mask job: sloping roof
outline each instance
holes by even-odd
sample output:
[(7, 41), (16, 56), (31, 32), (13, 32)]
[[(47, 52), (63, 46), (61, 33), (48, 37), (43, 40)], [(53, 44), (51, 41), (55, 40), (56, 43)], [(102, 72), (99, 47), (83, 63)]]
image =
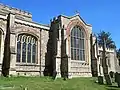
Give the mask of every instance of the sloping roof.
[(82, 21), (84, 24), (91, 27), (92, 25), (86, 23), (79, 14), (75, 14), (77, 15), (70, 16), (62, 15), (57, 16), (59, 17), (60, 16), (70, 19), (78, 16)]

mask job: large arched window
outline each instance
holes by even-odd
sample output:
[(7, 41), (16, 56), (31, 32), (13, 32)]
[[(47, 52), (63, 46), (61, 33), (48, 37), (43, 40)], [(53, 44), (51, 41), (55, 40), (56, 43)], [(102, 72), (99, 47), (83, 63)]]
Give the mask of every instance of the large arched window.
[(73, 27), (73, 28), (71, 32), (71, 58), (72, 60), (76, 60), (85, 61), (85, 39), (84, 30), (80, 29), (82, 28), (78, 26), (77, 26)]
[(20, 34), (19, 36), (18, 34), (17, 43), (17, 62), (28, 63), (36, 63), (36, 58), (37, 54), (36, 56), (37, 52), (36, 54), (37, 43), (36, 45), (37, 39), (33, 36), (24, 34)]

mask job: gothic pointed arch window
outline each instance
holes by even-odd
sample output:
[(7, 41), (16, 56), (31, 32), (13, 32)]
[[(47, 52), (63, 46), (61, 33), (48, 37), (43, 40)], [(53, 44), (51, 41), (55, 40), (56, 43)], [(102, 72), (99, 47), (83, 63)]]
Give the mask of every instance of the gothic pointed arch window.
[(80, 29), (82, 28), (78, 26), (74, 26), (72, 30), (71, 31), (71, 60), (76, 60), (85, 61), (85, 34), (84, 30)]
[(34, 36), (27, 34), (20, 34), (19, 36), (18, 34), (17, 43), (17, 62), (20, 63), (36, 63), (36, 59), (37, 53), (36, 54), (37, 43), (36, 45), (37, 40)]

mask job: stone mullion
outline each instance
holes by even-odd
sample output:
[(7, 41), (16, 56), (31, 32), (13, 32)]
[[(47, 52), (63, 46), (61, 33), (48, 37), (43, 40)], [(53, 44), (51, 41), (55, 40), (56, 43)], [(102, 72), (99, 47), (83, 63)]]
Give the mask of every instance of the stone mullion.
[(21, 39), (21, 52), (20, 59), (20, 63), (22, 63), (22, 51), (23, 43)]
[(27, 38), (26, 43), (26, 63), (29, 63), (27, 62), (28, 56), (28, 43), (29, 45), (28, 37), (25, 38)]
[(31, 37), (29, 42), (28, 45), (30, 42), (31, 47), (30, 48), (31, 57), (30, 55), (31, 59), (30, 57), (31, 60), (30, 61), (32, 64), (32, 37)]
[(33, 60), (32, 56), (33, 52), (32, 54), (33, 50), (33, 43), (31, 43), (31, 64), (32, 62), (32, 58)]
[(73, 45), (72, 51), (73, 53), (73, 61), (75, 59), (74, 48), (74, 37), (73, 39), (73, 43), (72, 41)]
[(24, 36), (22, 36), (21, 43), (21, 64), (25, 62), (22, 61), (23, 51), (23, 47), (24, 39), (23, 41), (24, 37), (23, 39)]
[(75, 55), (75, 60), (77, 60), (77, 37), (75, 37), (75, 45), (76, 45), (75, 49), (76, 57)]

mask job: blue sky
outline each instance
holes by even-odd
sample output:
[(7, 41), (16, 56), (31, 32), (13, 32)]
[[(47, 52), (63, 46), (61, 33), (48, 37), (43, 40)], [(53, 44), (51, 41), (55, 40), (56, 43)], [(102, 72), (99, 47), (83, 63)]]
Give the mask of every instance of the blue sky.
[(117, 46), (117, 48), (120, 48), (119, 37), (120, 39), (120, 0), (85, 0), (0, 0), (0, 3), (7, 4), (7, 5), (31, 12), (33, 16), (33, 21), (35, 21), (44, 24), (49, 24), (50, 20), (51, 19), (55, 16), (59, 16), (57, 15), (62, 14), (70, 16), (74, 15), (76, 10), (80, 12), (80, 15), (85, 21), (86, 22), (92, 25), (94, 34), (95, 33), (99, 33), (101, 29), (107, 32), (109, 31), (111, 34), (112, 38), (115, 42)]

